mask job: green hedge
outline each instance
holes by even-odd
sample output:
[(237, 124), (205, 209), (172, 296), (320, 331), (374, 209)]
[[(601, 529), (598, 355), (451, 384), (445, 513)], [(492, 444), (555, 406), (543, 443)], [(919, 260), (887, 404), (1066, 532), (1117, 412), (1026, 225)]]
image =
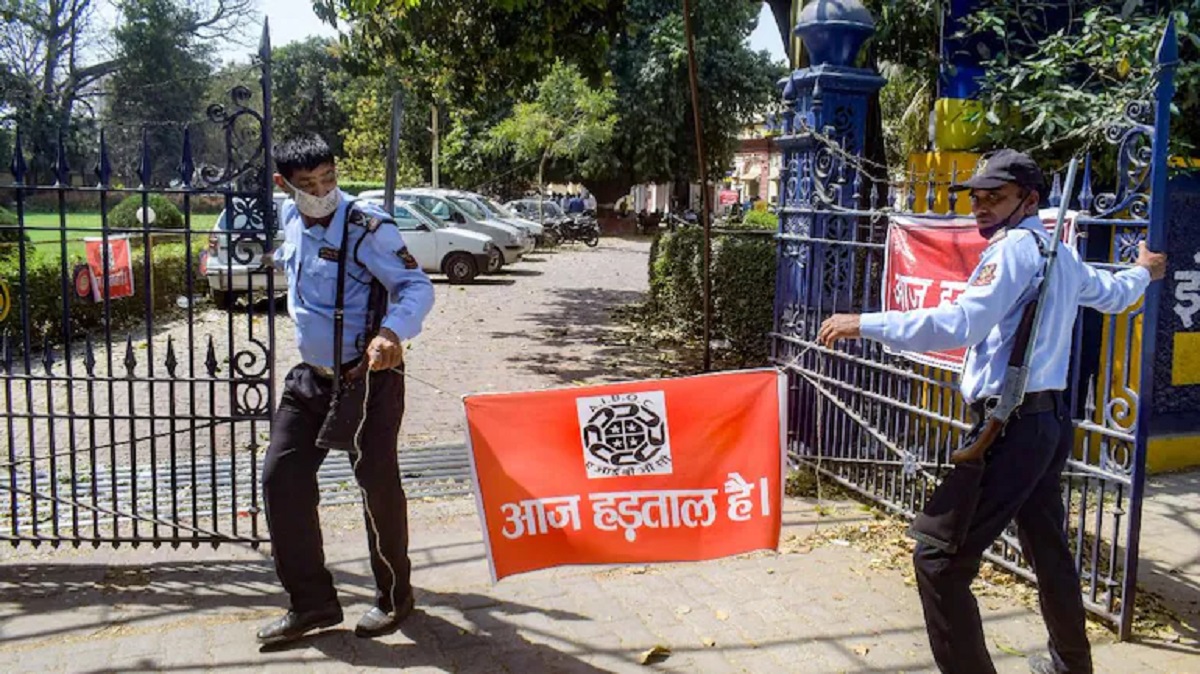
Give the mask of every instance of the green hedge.
[[(713, 236), (712, 269), (713, 339), (727, 341), (729, 353), (744, 364), (765, 364), (769, 352), (767, 334), (772, 330), (776, 264), (776, 243), (771, 236), (725, 234)], [(702, 232), (697, 228), (685, 228), (658, 236), (651, 247), (649, 316), (657, 329), (685, 341), (693, 341), (702, 337), (703, 321), (702, 272)]]
[(772, 237), (750, 237), (727, 235), (715, 238), (712, 273), (713, 294), (713, 323), (716, 334), (728, 342), (730, 351), (744, 363), (765, 361), (769, 353), (768, 333), (773, 329), (775, 283), (776, 279), (776, 243)]
[(370, 190), (382, 190), (386, 188), (385, 184), (381, 182), (363, 181), (356, 181), (338, 180), (338, 187), (343, 191), (349, 194), (356, 196), (362, 192)]
[(108, 214), (108, 223), (110, 227), (118, 229), (138, 229), (144, 227), (137, 214), (146, 202), (154, 213), (155, 219), (149, 226), (153, 228), (180, 229), (184, 228), (184, 219), (176, 205), (162, 195), (152, 194), (144, 199), (142, 195), (131, 195), (112, 208)]
[(657, 247), (651, 260), (650, 289), (650, 302), (652, 313), (659, 318), (660, 327), (684, 339), (693, 339), (701, 336), (703, 328), (702, 267), (702, 232), (699, 228), (687, 227), (658, 236)]
[(18, 254), (18, 246), (10, 245), (18, 242), (23, 238), (26, 242), (30, 241), (27, 233), (22, 237), (17, 229), (9, 229), (9, 227), (16, 227), (20, 224), (15, 213), (0, 207), (0, 260), (10, 259)]
[[(57, 257), (50, 258), (36, 253), (28, 258), (26, 280), (28, 295), (31, 340), (38, 344), (47, 337), (53, 342), (61, 342), (63, 331), (63, 270)], [(161, 320), (160, 314), (176, 309), (176, 298), (186, 294), (187, 260), (184, 243), (160, 242), (153, 245), (151, 260), (154, 289), (152, 305), (156, 321)], [(131, 245), (134, 291), (133, 297), (114, 300), (109, 303), (112, 329), (117, 332), (144, 324), (146, 293), (144, 258), (140, 244)], [(72, 284), (75, 267), (83, 261), (74, 259), (67, 264), (68, 312), (72, 336), (79, 337), (90, 331), (94, 337), (104, 328), (104, 303), (78, 298)], [(0, 329), (19, 336), (22, 330), (21, 307), (26, 294), (22, 289), (18, 260), (11, 259), (0, 263), (0, 277), (8, 286), (13, 304)], [(199, 273), (199, 253), (204, 247), (195, 243), (191, 261), (194, 294), (208, 293), (207, 279)]]
[(744, 215), (741, 224), (741, 228), (777, 230), (779, 222), (779, 216), (766, 211), (752, 210)]

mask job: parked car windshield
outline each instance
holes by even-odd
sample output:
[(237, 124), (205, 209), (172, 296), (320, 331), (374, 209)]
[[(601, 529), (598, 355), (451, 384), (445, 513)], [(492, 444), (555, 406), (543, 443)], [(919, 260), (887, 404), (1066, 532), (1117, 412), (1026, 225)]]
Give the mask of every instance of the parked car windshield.
[(450, 204), (442, 199), (438, 197), (416, 194), (406, 194), (397, 196), (406, 201), (418, 203), (430, 214), (436, 219), (443, 221), (450, 221), (452, 213)]
[(430, 218), (419, 213), (413, 208), (413, 204), (397, 204), (394, 208), (394, 217), (398, 228), (403, 231), (411, 231), (419, 229), (420, 225), (424, 225), (431, 230), (436, 230), (443, 226), (439, 223), (435, 223), (436, 218)]
[(476, 204), (469, 199), (458, 197), (448, 197), (452, 202), (463, 210), (468, 214), (477, 219), (486, 220), (489, 216)]
[(507, 218), (518, 217), (514, 213), (497, 202), (486, 197), (480, 197), (480, 201), (488, 208), (502, 218)]
[(443, 228), (446, 226), (442, 219), (432, 212), (419, 202), (413, 201), (404, 203), (404, 207), (410, 210), (417, 218), (424, 218), (431, 227), (438, 228)]

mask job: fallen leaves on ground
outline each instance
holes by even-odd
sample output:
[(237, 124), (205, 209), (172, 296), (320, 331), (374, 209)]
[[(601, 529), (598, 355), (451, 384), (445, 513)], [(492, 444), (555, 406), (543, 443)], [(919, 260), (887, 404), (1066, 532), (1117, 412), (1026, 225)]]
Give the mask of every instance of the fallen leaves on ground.
[(649, 665), (661, 662), (671, 655), (671, 648), (660, 645), (656, 645), (651, 648), (643, 652), (639, 656), (639, 663), (643, 665)]
[[(780, 553), (805, 553), (822, 546), (849, 546), (873, 555), (867, 566), (876, 571), (884, 569), (901, 572), (906, 585), (915, 586), (916, 582), (912, 564), (912, 553), (916, 543), (906, 533), (908, 522), (898, 518), (886, 516), (869, 522), (859, 522), (819, 529), (802, 542), (793, 535), (783, 541), (780, 547)], [(986, 603), (988, 610), (1000, 610), (1002, 601), (1015, 599), (1029, 610), (1038, 611), (1038, 594), (1036, 585), (986, 560), (971, 587), (977, 598), (997, 600)], [(1183, 622), (1177, 614), (1169, 609), (1156, 594), (1139, 589), (1133, 625), (1133, 635), (1177, 644), (1184, 640), (1177, 628)], [(1087, 627), (1092, 640), (1114, 638), (1113, 627), (1089, 613)], [(1120, 611), (1119, 599), (1113, 610)]]

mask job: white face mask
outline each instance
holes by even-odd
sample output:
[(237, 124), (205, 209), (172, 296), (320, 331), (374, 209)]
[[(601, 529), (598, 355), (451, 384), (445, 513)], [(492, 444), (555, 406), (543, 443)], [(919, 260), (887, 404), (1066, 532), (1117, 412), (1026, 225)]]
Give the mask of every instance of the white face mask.
[(284, 178), (284, 183), (293, 190), (294, 194), (293, 198), (300, 213), (314, 220), (322, 219), (334, 213), (340, 202), (340, 191), (335, 188), (322, 197), (318, 197), (298, 189)]

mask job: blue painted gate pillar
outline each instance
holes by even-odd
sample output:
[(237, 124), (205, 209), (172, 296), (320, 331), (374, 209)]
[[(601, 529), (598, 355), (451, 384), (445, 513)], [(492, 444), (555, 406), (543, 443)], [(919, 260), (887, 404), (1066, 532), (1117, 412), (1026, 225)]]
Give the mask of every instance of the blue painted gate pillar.
[[(813, 0), (803, 8), (794, 31), (808, 51), (810, 66), (797, 70), (780, 82), (785, 109), (779, 145), (783, 152), (780, 192), (781, 203), (776, 281), (774, 359), (778, 364), (800, 363), (825, 372), (824, 356), (817, 365), (818, 354), (813, 346), (821, 319), (834, 311), (877, 309), (875, 289), (862, 287), (865, 277), (853, 243), (860, 240), (860, 223), (870, 208), (878, 208), (887, 195), (885, 166), (868, 173), (863, 162), (868, 101), (886, 82), (875, 71), (854, 66), (863, 44), (874, 33), (874, 21), (869, 11), (857, 0)], [(809, 455), (825, 452), (818, 429), (825, 422), (815, 401), (817, 392), (792, 373), (788, 382), (789, 448)]]
[(857, 241), (859, 214), (885, 198), (875, 181), (886, 181), (884, 166), (865, 176), (863, 157), (868, 101), (886, 82), (876, 72), (854, 66), (864, 41), (874, 33), (874, 19), (858, 0), (815, 0), (804, 7), (795, 31), (809, 52), (811, 66), (797, 70), (780, 82), (785, 106), (783, 134), (778, 143), (784, 153), (780, 192), (782, 199), (776, 302), (776, 332), (807, 338), (814, 337), (821, 313), (855, 307), (855, 273), (852, 250), (845, 246), (832, 247), (811, 240)]

